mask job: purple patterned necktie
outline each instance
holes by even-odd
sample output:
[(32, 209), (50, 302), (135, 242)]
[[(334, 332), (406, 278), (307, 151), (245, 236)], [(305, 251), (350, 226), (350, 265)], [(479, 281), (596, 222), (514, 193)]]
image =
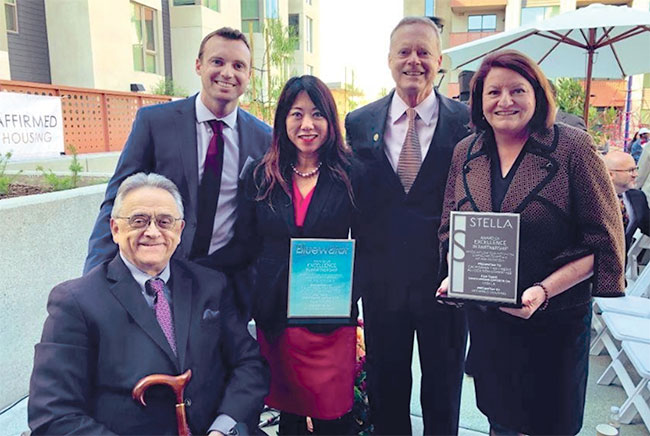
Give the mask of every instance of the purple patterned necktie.
[(164, 294), (164, 281), (160, 279), (156, 278), (147, 281), (145, 287), (148, 288), (149, 294), (153, 294), (155, 296), (154, 307), (156, 318), (174, 354), (177, 355), (175, 334), (171, 310), (168, 302)]

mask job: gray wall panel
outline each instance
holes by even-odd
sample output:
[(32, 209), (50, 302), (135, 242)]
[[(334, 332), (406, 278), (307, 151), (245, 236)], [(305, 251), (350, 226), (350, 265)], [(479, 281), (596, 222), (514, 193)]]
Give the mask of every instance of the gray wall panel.
[(7, 32), (11, 78), (15, 80), (45, 83), (51, 83), (49, 57), (44, 0), (23, 0), (17, 2), (18, 33)]

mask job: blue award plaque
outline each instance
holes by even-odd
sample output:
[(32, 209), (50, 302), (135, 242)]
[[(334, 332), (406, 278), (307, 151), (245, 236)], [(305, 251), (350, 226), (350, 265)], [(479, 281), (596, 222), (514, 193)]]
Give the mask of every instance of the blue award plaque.
[(320, 322), (329, 323), (349, 320), (351, 315), (352, 283), (354, 261), (355, 241), (351, 239), (291, 239), (291, 243), (287, 316), (289, 321), (294, 324), (303, 322), (308, 323), (316, 323)]
[(520, 216), (515, 213), (471, 212), (452, 211), (450, 218), (449, 276), (450, 282), (447, 296), (451, 299), (472, 300), (485, 304), (494, 304), (519, 308), (520, 303), (517, 291), (518, 275)]

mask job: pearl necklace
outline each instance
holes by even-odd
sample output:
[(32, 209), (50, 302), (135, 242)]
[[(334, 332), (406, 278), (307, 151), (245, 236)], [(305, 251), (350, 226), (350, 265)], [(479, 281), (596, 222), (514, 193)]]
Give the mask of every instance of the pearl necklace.
[(319, 162), (316, 168), (308, 172), (303, 173), (296, 169), (297, 168), (293, 165), (295, 164), (290, 164), (291, 167), (294, 173), (301, 177), (305, 178), (309, 178), (315, 175), (319, 172), (321, 165), (322, 167), (322, 162)]

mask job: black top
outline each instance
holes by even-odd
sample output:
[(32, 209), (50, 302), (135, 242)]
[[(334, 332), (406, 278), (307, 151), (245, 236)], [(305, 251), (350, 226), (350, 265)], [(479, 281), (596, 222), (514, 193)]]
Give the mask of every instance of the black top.
[(490, 157), (491, 177), (491, 189), (492, 207), (493, 211), (497, 212), (501, 210), (501, 206), (507, 192), (515, 174), (525, 154), (523, 151), (527, 146), (528, 140), (524, 145), (517, 158), (505, 177), (502, 177), (500, 159), (497, 150), (496, 143), (492, 135), (486, 134), (486, 143), (488, 147)]

